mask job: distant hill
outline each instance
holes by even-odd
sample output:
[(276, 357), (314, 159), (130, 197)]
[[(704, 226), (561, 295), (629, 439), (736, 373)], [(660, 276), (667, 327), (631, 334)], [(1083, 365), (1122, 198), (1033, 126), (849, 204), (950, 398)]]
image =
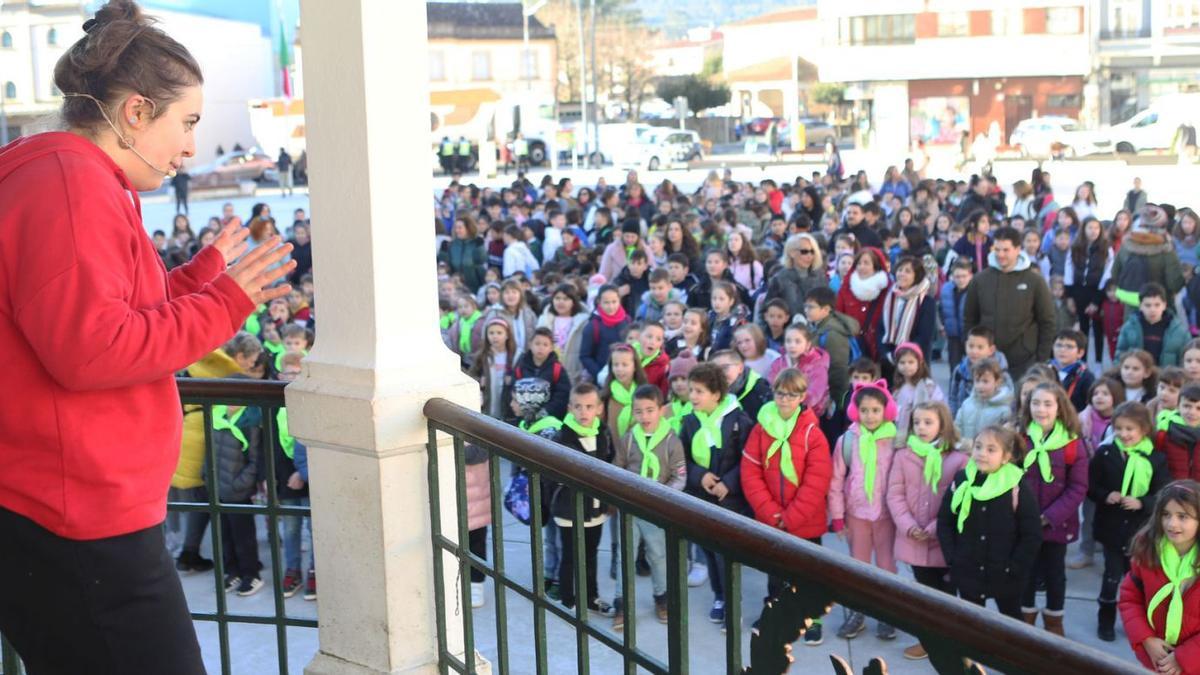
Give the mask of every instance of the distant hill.
[(815, 5), (815, 0), (740, 0), (734, 3), (727, 0), (636, 0), (635, 4), (650, 27), (662, 30), (672, 37), (680, 36), (689, 28), (707, 26), (718, 27), (723, 24), (786, 8)]

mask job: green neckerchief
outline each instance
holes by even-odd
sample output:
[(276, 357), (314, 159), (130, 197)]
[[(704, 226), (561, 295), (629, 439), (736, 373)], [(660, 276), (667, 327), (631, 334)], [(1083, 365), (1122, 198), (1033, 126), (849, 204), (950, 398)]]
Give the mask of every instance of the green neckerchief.
[(440, 321), (440, 329), (444, 331), (448, 330), (451, 326), (455, 318), (455, 313), (448, 313), (441, 316)]
[(568, 415), (563, 419), (562, 424), (574, 431), (580, 437), (594, 437), (598, 435), (600, 428), (600, 422), (599, 417), (593, 419), (592, 424), (588, 427), (582, 426), (576, 419), (572, 413), (568, 413)]
[(640, 473), (641, 477), (647, 477), (657, 482), (661, 471), (661, 463), (654, 450), (671, 431), (670, 425), (661, 420), (658, 427), (652, 434), (647, 434), (639, 424), (634, 426), (632, 435), (642, 454), (642, 463)]
[(228, 417), (228, 406), (224, 405), (214, 405), (212, 408), (212, 427), (214, 431), (219, 431), (223, 430), (228, 431), (241, 443), (243, 452), (247, 451), (249, 446), (248, 441), (244, 433), (237, 425), (238, 420), (240, 420), (246, 409), (245, 407), (240, 408), (232, 417)]
[(908, 447), (918, 456), (924, 458), (924, 478), (935, 495), (942, 475), (942, 448), (943, 442), (938, 438), (935, 443), (926, 442), (914, 435), (909, 435), (907, 442)]
[(740, 403), (751, 392), (758, 381), (762, 379), (758, 373), (752, 369), (750, 369), (747, 378), (745, 386), (741, 394), (737, 398)]
[(1178, 423), (1187, 426), (1178, 410), (1161, 410), (1156, 417), (1156, 431), (1166, 431), (1172, 422)]
[(676, 434), (680, 434), (683, 418), (692, 413), (693, 409), (693, 405), (689, 402), (680, 401), (676, 400), (671, 402), (672, 414), (669, 421), (672, 428)]
[(638, 248), (637, 244), (632, 246), (626, 246), (625, 248), (627, 263), (631, 258), (633, 254)]
[(627, 431), (632, 420), (632, 407), (633, 393), (637, 386), (636, 382), (626, 387), (614, 378), (610, 383), (610, 390), (612, 399), (622, 406), (617, 418), (617, 429), (618, 435), (623, 436)]
[(1148, 493), (1153, 471), (1152, 464), (1148, 458), (1153, 449), (1153, 442), (1148, 438), (1143, 438), (1140, 442), (1130, 447), (1125, 447), (1118, 438), (1113, 441), (1122, 454), (1126, 455), (1126, 463), (1122, 482), (1121, 495), (1139, 499)]
[(646, 355), (643, 350), (642, 345), (638, 342), (634, 342), (633, 346), (639, 357), (642, 358), (641, 365), (643, 370), (657, 359), (661, 352), (661, 349), (655, 350), (652, 354)]
[(864, 490), (869, 503), (873, 503), (875, 497), (874, 490), (877, 468), (877, 441), (896, 437), (897, 429), (893, 422), (885, 422), (873, 432), (867, 430), (859, 424), (859, 455), (864, 468)]
[(1196, 576), (1195, 569), (1197, 548), (1194, 544), (1185, 556), (1180, 556), (1174, 546), (1164, 536), (1159, 545), (1159, 556), (1161, 567), (1169, 582), (1159, 589), (1151, 599), (1147, 611), (1147, 617), (1151, 627), (1155, 628), (1153, 615), (1157, 606), (1170, 595), (1167, 613), (1164, 640), (1173, 647), (1177, 643), (1181, 629), (1183, 614), (1182, 588), (1184, 583)]
[(266, 309), (266, 305), (259, 305), (247, 318), (244, 324), (243, 329), (253, 335), (260, 335), (261, 329), (260, 313)]
[(732, 395), (728, 395), (711, 414), (707, 414), (697, 409), (692, 410), (692, 414), (700, 422), (700, 427), (692, 439), (691, 444), (693, 459), (696, 463), (706, 469), (710, 469), (711, 459), (711, 452), (713, 448), (722, 449), (723, 440), (720, 426), (724, 416), (728, 412), (738, 407), (738, 402)]
[(265, 350), (274, 355), (282, 354), (286, 351), (285, 348), (281, 342), (277, 342), (266, 340), (263, 341), (263, 346)]
[(460, 318), (459, 351), (463, 354), (469, 354), (471, 351), (471, 339), (474, 325), (482, 316), (481, 310), (476, 310), (471, 316), (464, 318)]
[(290, 460), (294, 458), (295, 439), (290, 434), (288, 426), (288, 418), (286, 408), (280, 408), (277, 413), (276, 419), (277, 425), (277, 431), (282, 449), (286, 457)]
[(975, 462), (972, 458), (965, 467), (965, 481), (957, 486), (952, 495), (951, 511), (958, 514), (957, 531), (962, 533), (974, 500), (987, 501), (1007, 493), (1017, 487), (1024, 475), (1024, 471), (1012, 463), (1006, 463), (996, 471), (988, 475), (980, 486), (973, 485), (979, 471)]
[(552, 416), (547, 415), (538, 420), (529, 426), (524, 419), (519, 422), (518, 427), (522, 430), (532, 434), (538, 434), (545, 429), (552, 428), (556, 430), (561, 429), (563, 422)]
[(772, 401), (765, 404), (758, 413), (757, 420), (764, 432), (770, 436), (773, 440), (767, 451), (764, 461), (764, 466), (768, 463), (773, 455), (780, 450), (785, 443), (789, 444), (788, 452), (781, 453), (780, 468), (783, 476), (794, 485), (798, 485), (798, 477), (795, 468), (789, 440), (802, 411), (802, 406), (798, 406), (789, 419), (784, 419), (780, 414), (776, 403)]
[(1037, 422), (1031, 422), (1027, 429), (1027, 433), (1031, 441), (1032, 448), (1026, 456), (1023, 466), (1027, 471), (1036, 461), (1045, 484), (1053, 482), (1053, 477), (1049, 453), (1061, 449), (1075, 439), (1068, 431), (1059, 419), (1048, 436), (1043, 437), (1043, 429)]

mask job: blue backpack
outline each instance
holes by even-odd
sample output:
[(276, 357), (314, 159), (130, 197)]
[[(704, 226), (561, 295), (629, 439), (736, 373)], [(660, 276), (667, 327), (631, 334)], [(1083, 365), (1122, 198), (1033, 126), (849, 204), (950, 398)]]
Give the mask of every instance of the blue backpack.
[[(848, 338), (849, 352), (848, 365), (854, 362), (863, 356), (863, 350), (858, 336), (852, 336)], [(818, 336), (818, 346), (827, 351), (826, 344), (829, 331), (827, 331)]]

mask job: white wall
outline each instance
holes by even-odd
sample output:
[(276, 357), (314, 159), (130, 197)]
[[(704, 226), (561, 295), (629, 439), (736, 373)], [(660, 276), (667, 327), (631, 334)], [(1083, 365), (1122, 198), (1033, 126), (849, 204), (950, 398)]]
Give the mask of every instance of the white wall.
[[(523, 41), (477, 40), (438, 40), (429, 40), (429, 53), (440, 52), (444, 61), (444, 79), (430, 82), (430, 89), (434, 91), (478, 87), (492, 88), (503, 94), (518, 94), (526, 91), (527, 83), (523, 76), (521, 55), (523, 51)], [(530, 50), (537, 55), (536, 70), (529, 82), (533, 91), (550, 97), (554, 96), (555, 49), (553, 41), (541, 40), (530, 40)], [(479, 50), (490, 54), (491, 66), (490, 79), (477, 81), (474, 77), (473, 54)]]
[[(0, 33), (6, 31), (12, 35), (13, 45), (11, 49), (0, 48), (0, 95), (2, 95), (4, 84), (11, 81), (17, 87), (17, 98), (5, 102), (9, 115), (27, 112), (44, 112), (57, 110), (59, 100), (52, 92), (54, 67), (64, 51), (83, 35), (81, 27), (82, 18), (77, 16), (47, 16), (22, 10), (18, 12), (0, 12)], [(57, 45), (48, 45), (46, 36), (53, 27), (57, 32)]]
[(757, 24), (743, 27), (726, 26), (721, 29), (723, 34), (723, 70), (727, 73), (776, 58), (798, 56), (811, 62), (811, 56), (817, 52), (821, 33), (821, 22), (817, 20)]
[(190, 162), (193, 166), (213, 161), (218, 143), (228, 152), (238, 141), (247, 149), (254, 144), (247, 109), (248, 99), (274, 97), (277, 92), (277, 85), (275, 48), (269, 37), (263, 36), (258, 25), (194, 15), (155, 10), (154, 15), (161, 19), (161, 27), (190, 50), (199, 63), (206, 77), (204, 89), (205, 102), (202, 122), (197, 128), (197, 156)]

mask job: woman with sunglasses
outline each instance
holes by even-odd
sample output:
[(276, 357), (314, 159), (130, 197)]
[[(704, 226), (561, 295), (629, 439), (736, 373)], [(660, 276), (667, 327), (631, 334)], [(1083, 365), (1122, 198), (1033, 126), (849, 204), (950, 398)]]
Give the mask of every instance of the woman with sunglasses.
[(785, 300), (793, 316), (803, 311), (804, 300), (809, 290), (819, 287), (828, 287), (829, 282), (821, 248), (815, 237), (807, 233), (801, 233), (788, 238), (784, 248), (783, 267), (769, 279), (765, 301), (777, 298)]

